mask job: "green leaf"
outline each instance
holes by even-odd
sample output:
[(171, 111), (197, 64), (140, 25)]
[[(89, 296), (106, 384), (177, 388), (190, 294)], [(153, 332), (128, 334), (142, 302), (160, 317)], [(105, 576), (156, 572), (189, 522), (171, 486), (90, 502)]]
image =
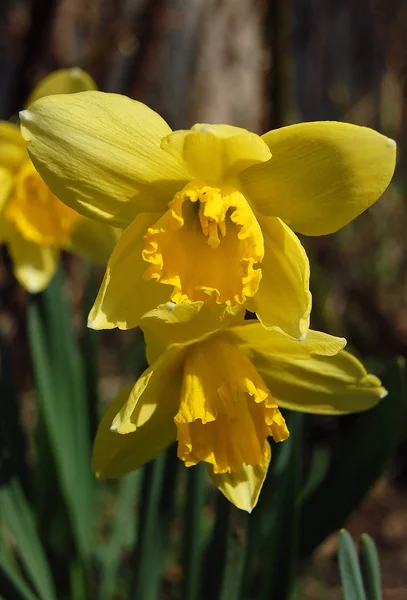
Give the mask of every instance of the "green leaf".
[(368, 534), (362, 534), (360, 541), (360, 550), (359, 548), (360, 563), (367, 600), (382, 600), (381, 577), (380, 570), (380, 566), (378, 554), (374, 541)]
[(7, 555), (1, 552), (0, 557), (0, 588), (3, 594), (7, 594), (3, 597), (9, 600), (38, 600), (38, 596), (35, 596), (22, 577), (12, 565)]
[(0, 489), (0, 508), (4, 521), (15, 539), (19, 555), (26, 569), (28, 575), (41, 600), (52, 600), (56, 598), (53, 581), (44, 551), (39, 537), (37, 531), (35, 522), (29, 506), (21, 489), (20, 485), (16, 480), (12, 480), (7, 485), (3, 485)]
[(136, 600), (155, 600), (159, 597), (164, 559), (164, 554), (170, 530), (170, 523), (173, 511), (176, 476), (179, 462), (173, 447), (145, 467), (141, 495), (141, 502), (139, 516), (139, 530), (138, 547), (136, 553), (136, 566), (135, 579), (130, 597)]
[(321, 483), (326, 476), (328, 471), (331, 458), (331, 449), (325, 445), (320, 445), (313, 448), (310, 467), (309, 469), (307, 478), (300, 492), (299, 500), (303, 502), (308, 496), (312, 494)]
[(70, 311), (64, 294), (62, 274), (58, 272), (45, 292), (31, 297), (28, 309), (28, 327), (30, 344), (36, 383), (38, 401), (47, 430), (68, 512), (77, 549), (83, 560), (88, 558), (90, 550), (90, 539), (93, 510), (93, 478), (90, 468), (90, 440), (86, 388), (79, 350), (72, 328)]
[(343, 596), (344, 600), (366, 600), (366, 598), (358, 558), (352, 538), (346, 530), (342, 530), (339, 535), (339, 544), (338, 551), (339, 567), (343, 592)]
[(247, 532), (250, 515), (245, 512), (232, 507), (230, 513), (226, 552), (222, 586), (221, 598), (226, 598), (229, 600), (240, 600), (243, 588), (244, 566), (246, 560), (247, 538)]
[(215, 521), (210, 541), (205, 554), (204, 565), (204, 570), (205, 576), (203, 580), (203, 598), (221, 598), (222, 583), (225, 570), (225, 559), (227, 552), (229, 529), (229, 521), (232, 505), (220, 492), (216, 492), (215, 515)]
[(303, 415), (299, 413), (287, 412), (286, 419), (290, 435), (289, 439), (273, 448), (275, 460), (272, 460), (266, 482), (268, 491), (264, 498), (260, 497), (257, 517), (264, 527), (267, 522), (267, 533), (262, 550), (262, 577), (258, 596), (259, 600), (267, 600), (271, 598), (291, 599), (295, 593), (298, 573), (298, 538), (299, 510), (298, 497), (301, 481), (301, 458)]
[(117, 496), (117, 502), (115, 507), (113, 529), (108, 543), (100, 550), (98, 554), (102, 564), (99, 599), (102, 600), (109, 600), (114, 597), (114, 593), (122, 554), (126, 548), (130, 549), (136, 538), (135, 521), (134, 514), (136, 501), (140, 491), (140, 486), (141, 470), (140, 470), (125, 477), (120, 481)]
[[(235, 508), (219, 491), (215, 491), (215, 520), (209, 542), (206, 549), (203, 567), (202, 598), (224, 598), (230, 600), (238, 600), (241, 595), (243, 583), (243, 570), (246, 559), (246, 538), (248, 513)], [(206, 467), (202, 464), (202, 468)]]
[(303, 558), (307, 558), (312, 552), (328, 535), (342, 526), (349, 515), (359, 504), (380, 475), (405, 434), (406, 414), (406, 400), (404, 387), (405, 363), (400, 361), (393, 363), (383, 380), (389, 392), (388, 396), (372, 409), (354, 417), (344, 440), (343, 447), (337, 459), (332, 461), (327, 474), (319, 486), (306, 496), (301, 511), (301, 526), (300, 553)]
[(201, 560), (203, 547), (202, 526), (202, 511), (204, 502), (206, 487), (206, 469), (204, 463), (200, 463), (194, 467), (187, 469), (187, 486), (185, 516), (185, 543), (183, 551), (183, 560), (184, 576), (183, 587), (184, 591), (183, 596), (183, 600), (198, 600), (199, 596), (201, 577)]

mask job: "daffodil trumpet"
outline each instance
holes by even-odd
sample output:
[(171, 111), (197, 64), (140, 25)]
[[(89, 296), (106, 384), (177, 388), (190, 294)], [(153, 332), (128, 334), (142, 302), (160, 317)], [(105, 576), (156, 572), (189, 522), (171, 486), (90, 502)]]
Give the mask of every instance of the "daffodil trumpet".
[[(35, 293), (41, 291), (47, 286), (57, 267), (61, 249), (72, 250), (100, 264), (105, 264), (118, 238), (118, 233), (110, 226), (90, 220), (64, 204), (51, 192), (36, 170), (27, 152), (26, 143), (21, 134), (19, 126), (11, 122), (1, 121), (0, 126), (0, 243), (5, 243), (8, 247), (12, 262), (13, 272), (20, 283), (30, 292)], [(48, 93), (64, 92), (68, 93), (94, 88), (95, 84), (87, 74), (79, 69), (68, 69), (55, 72), (43, 79), (34, 90), (28, 102), (30, 102)]]
[(56, 96), (40, 99), (21, 115), (22, 131), (34, 164), (51, 190), (70, 207), (87, 216), (126, 228), (109, 260), (104, 280), (89, 318), (89, 325), (96, 329), (119, 327), (125, 329), (137, 326), (144, 313), (167, 301), (179, 304), (195, 302), (222, 304), (229, 307), (244, 306), (256, 313), (265, 327), (278, 326), (297, 339), (306, 337), (311, 307), (308, 258), (294, 231), (308, 235), (324, 235), (338, 230), (374, 203), (388, 186), (395, 167), (395, 142), (368, 128), (337, 122), (303, 123), (275, 130), (260, 136), (241, 128), (224, 125), (197, 124), (189, 130), (173, 131), (159, 115), (141, 103), (119, 95), (91, 91), (68, 96)]
[[(186, 307), (167, 304), (146, 314), (141, 321), (146, 336), (149, 367), (134, 384), (123, 390), (109, 405), (98, 429), (93, 449), (93, 469), (99, 478), (116, 478), (138, 468), (177, 441), (178, 456), (188, 468), (204, 461), (210, 477), (227, 498), (239, 508), (250, 511), (255, 507), (271, 458), (272, 450), (269, 440), (282, 443), (290, 434), (279, 408), (322, 414), (343, 414), (366, 410), (374, 405), (387, 394), (377, 377), (367, 373), (359, 361), (343, 349), (347, 341), (310, 329), (306, 340), (300, 341), (288, 335), (278, 328), (267, 330), (257, 321), (242, 321), (242, 313), (230, 314), (223, 321), (216, 306), (202, 307), (191, 304)], [(220, 329), (210, 331), (210, 324), (216, 321), (223, 324)]]

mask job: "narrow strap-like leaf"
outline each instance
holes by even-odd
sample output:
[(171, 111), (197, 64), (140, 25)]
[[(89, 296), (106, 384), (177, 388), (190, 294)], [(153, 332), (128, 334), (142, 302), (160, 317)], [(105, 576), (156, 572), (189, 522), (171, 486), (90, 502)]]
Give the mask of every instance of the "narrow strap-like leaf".
[(230, 502), (219, 492), (216, 496), (215, 507), (215, 521), (210, 541), (206, 550), (204, 561), (204, 571), (202, 600), (209, 598), (221, 598), (222, 585), (225, 568), (225, 557), (227, 552), (227, 548), (229, 527), (229, 519), (232, 506)]
[(267, 536), (262, 551), (262, 579), (258, 596), (259, 600), (268, 600), (272, 598), (288, 599), (294, 595), (298, 565), (298, 540), (299, 506), (297, 499), (301, 481), (301, 457), (303, 416), (299, 413), (287, 413), (287, 424), (290, 431), (289, 439), (275, 447), (276, 461), (272, 461), (267, 478), (267, 485), (275, 491), (267, 505), (263, 502), (259, 502), (258, 510), (262, 513), (257, 518), (264, 518), (267, 511), (271, 517), (269, 523)]
[(247, 533), (248, 525), (251, 515), (245, 512), (232, 507), (229, 523), (225, 561), (225, 567), (223, 575), (222, 590), (221, 597), (230, 600), (238, 600), (242, 597), (244, 578), (244, 565), (246, 561), (247, 537)]
[(79, 349), (72, 328), (70, 311), (64, 294), (62, 275), (58, 272), (45, 292), (31, 297), (28, 309), (28, 331), (37, 391), (37, 397), (43, 421), (49, 436), (50, 444), (67, 509), (77, 550), (84, 561), (89, 557), (94, 483), (90, 467), (90, 439), (86, 390)]
[(363, 584), (362, 577), (357, 554), (352, 538), (347, 530), (342, 530), (339, 535), (338, 558), (344, 600), (367, 600)]
[(5, 554), (0, 554), (0, 585), (1, 595), (8, 600), (38, 600), (25, 581), (16, 571), (9, 562)]
[(201, 576), (201, 564), (203, 540), (202, 537), (202, 512), (206, 488), (205, 484), (207, 475), (204, 463), (200, 463), (194, 467), (187, 469), (187, 485), (185, 519), (185, 541), (183, 553), (184, 580), (183, 585), (184, 591), (183, 596), (183, 600), (197, 600), (199, 595)]
[(18, 482), (14, 480), (3, 486), (0, 490), (0, 507), (4, 522), (14, 536), (19, 556), (41, 600), (54, 600), (56, 596), (52, 577), (31, 510)]
[(382, 600), (382, 596), (381, 579), (379, 558), (376, 546), (372, 538), (367, 534), (362, 534), (360, 541), (360, 547), (359, 551), (360, 557), (360, 563), (367, 600)]
[(134, 600), (156, 600), (159, 596), (159, 592), (161, 584), (165, 548), (167, 544), (174, 505), (174, 497), (177, 471), (179, 463), (174, 448), (170, 448), (167, 453), (161, 455), (154, 461), (145, 466), (141, 495), (141, 503), (139, 517), (139, 532), (138, 547), (136, 553), (136, 565), (135, 580), (132, 587), (131, 596)]
[(99, 600), (109, 600), (113, 597), (118, 575), (122, 553), (126, 547), (130, 549), (136, 540), (135, 523), (135, 509), (136, 499), (139, 495), (140, 491), (141, 477), (141, 470), (122, 478), (119, 484), (117, 495), (112, 532), (109, 542), (102, 548), (98, 554), (102, 564), (100, 587), (99, 596)]

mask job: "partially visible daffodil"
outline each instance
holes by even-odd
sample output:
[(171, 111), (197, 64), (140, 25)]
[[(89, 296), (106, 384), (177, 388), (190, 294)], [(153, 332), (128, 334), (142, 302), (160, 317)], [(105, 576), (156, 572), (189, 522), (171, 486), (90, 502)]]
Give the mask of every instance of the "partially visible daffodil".
[(90, 326), (97, 329), (117, 327), (124, 329), (136, 326), (145, 312), (168, 300), (178, 303), (199, 301), (222, 303), (231, 307), (244, 304), (268, 327), (278, 326), (296, 338), (303, 338), (308, 330), (311, 305), (308, 258), (294, 231), (310, 235), (320, 235), (333, 232), (345, 225), (377, 200), (389, 184), (395, 166), (395, 142), (370, 129), (337, 122), (303, 123), (268, 132), (261, 137), (244, 129), (225, 125), (195, 125), (191, 130), (173, 132), (161, 117), (146, 106), (123, 96), (96, 92), (86, 92), (71, 96), (57, 96), (41, 99), (21, 115), (22, 131), (34, 164), (52, 191), (68, 205), (84, 214), (116, 225), (127, 226), (109, 261), (104, 281), (90, 316)]
[(359, 361), (344, 350), (346, 340), (310, 330), (305, 341), (300, 341), (284, 333), (278, 327), (267, 330), (257, 321), (242, 321), (242, 314), (227, 315), (220, 330), (211, 331), (212, 324), (221, 317), (216, 307), (200, 307), (193, 304), (176, 306), (167, 304), (146, 314), (141, 320), (146, 336), (149, 367), (135, 384), (122, 391), (108, 407), (97, 432), (93, 455), (93, 469), (100, 478), (115, 478), (139, 467), (156, 456), (174, 441), (178, 440), (178, 457), (189, 467), (205, 461), (210, 476), (225, 496), (239, 508), (250, 511), (256, 504), (271, 458), (270, 436), (277, 442), (284, 441), (290, 435), (279, 407), (320, 414), (342, 414), (367, 410), (387, 394), (378, 378), (367, 373)]
[[(73, 250), (101, 264), (106, 263), (118, 237), (117, 232), (111, 227), (86, 218), (64, 204), (51, 192), (34, 167), (26, 149), (26, 143), (21, 134), (19, 126), (13, 123), (2, 121), (0, 125), (0, 242), (6, 243), (9, 249), (15, 276), (27, 290), (34, 293), (43, 290), (48, 284), (58, 265), (59, 254), (61, 249)], [(88, 74), (76, 68), (54, 72), (41, 81), (30, 96), (28, 103), (50, 93), (71, 93), (95, 88), (95, 84)]]

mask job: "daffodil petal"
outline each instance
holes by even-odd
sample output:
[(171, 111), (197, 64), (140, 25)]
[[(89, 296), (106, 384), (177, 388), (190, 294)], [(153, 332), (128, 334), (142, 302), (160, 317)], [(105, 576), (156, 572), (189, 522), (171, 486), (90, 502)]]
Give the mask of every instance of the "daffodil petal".
[(0, 215), (6, 202), (9, 198), (13, 188), (14, 181), (14, 177), (11, 171), (8, 169), (0, 166)]
[(145, 343), (145, 353), (147, 361), (149, 365), (153, 364), (168, 348), (170, 344), (164, 343), (153, 335), (150, 334), (148, 330), (143, 330), (144, 339)]
[(150, 365), (171, 345), (175, 343), (192, 343), (216, 331), (224, 330), (243, 321), (245, 314), (245, 308), (240, 306), (230, 307), (216, 304), (210, 305), (200, 302), (186, 303), (177, 305), (172, 302), (168, 302), (159, 306), (155, 309), (144, 314), (140, 321), (140, 326), (143, 330), (146, 347), (146, 358)]
[(341, 228), (365, 210), (380, 197), (389, 184), (395, 168), (396, 148), (395, 142), (369, 128), (338, 122), (313, 122), (294, 125), (271, 131), (262, 136), (272, 152), (272, 159), (267, 163), (253, 166), (240, 175), (243, 192), (261, 214), (280, 217), (295, 231), (309, 235), (321, 235), (331, 233)]
[(294, 337), (301, 338), (305, 336), (308, 331), (312, 300), (309, 288), (309, 281), (310, 271), (308, 258), (304, 249), (299, 240), (292, 230), (279, 219), (274, 217), (257, 217), (263, 234), (265, 253), (261, 264), (262, 272), (262, 278), (256, 295), (247, 302), (247, 308), (256, 314), (265, 327), (278, 326)]
[(96, 264), (106, 265), (120, 236), (120, 230), (109, 225), (87, 218), (83, 218), (75, 223), (72, 228), (70, 236), (70, 243), (67, 249), (77, 253)]
[(59, 259), (59, 250), (53, 247), (47, 246), (42, 246), (26, 240), (14, 229), (13, 233), (9, 235), (7, 240), (13, 266), (13, 272), (16, 278), (23, 287), (30, 293), (37, 293), (42, 291), (47, 287), (57, 268)]
[(168, 345), (174, 343), (182, 343), (194, 341), (211, 332), (229, 327), (244, 321), (245, 308), (240, 306), (232, 307), (215, 304), (208, 304), (201, 302), (178, 304), (168, 302), (143, 315), (140, 321), (140, 327), (146, 332)]
[(147, 229), (158, 217), (154, 214), (143, 213), (138, 215), (132, 224), (123, 231), (116, 246), (109, 260), (103, 282), (89, 316), (88, 325), (94, 329), (109, 329), (117, 327), (121, 329), (128, 329), (138, 326), (141, 316), (148, 311), (167, 301), (171, 291), (169, 287), (152, 281), (145, 281), (142, 276), (148, 266), (141, 257), (141, 252), (144, 245), (143, 237)]
[(145, 425), (152, 417), (156, 411), (167, 412), (175, 418), (180, 400), (182, 377), (182, 370), (186, 349), (182, 347), (173, 347), (164, 353), (140, 376), (128, 397), (127, 401), (113, 419), (111, 423), (112, 430), (122, 434), (130, 433)]
[(0, 167), (4, 168), (11, 171), (17, 171), (23, 162), (27, 157), (26, 144), (20, 132), (19, 126), (13, 123), (5, 121), (0, 121)]
[(159, 115), (143, 104), (120, 95), (89, 91), (42, 98), (20, 114), (22, 134), (28, 143), (28, 150), (36, 168), (53, 193), (65, 203), (86, 216), (107, 221), (112, 225), (125, 226), (140, 212), (162, 212), (177, 191), (181, 190), (190, 178), (182, 161), (161, 150), (161, 139), (170, 133), (171, 129)]
[(280, 408), (287, 408), (298, 411), (318, 414), (343, 414), (364, 411), (374, 406), (386, 395), (386, 391), (377, 377), (367, 373), (362, 364), (351, 354), (343, 350), (334, 356), (313, 356), (309, 359), (297, 360), (288, 355), (269, 355), (266, 362), (263, 357), (258, 361), (254, 358), (254, 363)]
[(267, 442), (268, 454), (268, 459), (265, 465), (261, 466), (249, 466), (245, 465), (242, 470), (236, 473), (230, 473), (214, 474), (212, 464), (207, 464), (207, 471), (213, 482), (229, 501), (237, 507), (250, 513), (256, 505), (268, 470), (271, 456), (271, 451), (270, 446)]
[(166, 411), (156, 411), (149, 421), (132, 433), (123, 435), (111, 430), (111, 422), (127, 401), (133, 389), (133, 384), (125, 389), (109, 404), (98, 428), (93, 448), (92, 468), (97, 477), (104, 479), (117, 478), (137, 469), (157, 456), (169, 446), (176, 438), (176, 430), (173, 420), (173, 415)]
[(189, 171), (194, 178), (207, 180), (215, 182), (226, 182), (233, 179), (237, 174), (252, 165), (270, 160), (271, 154), (269, 148), (260, 136), (241, 128), (228, 125), (195, 124), (191, 130), (179, 130), (172, 133), (163, 139), (161, 148), (173, 156), (182, 158), (188, 166)]
[(85, 91), (98, 89), (96, 84), (89, 74), (77, 67), (72, 68), (56, 70), (45, 77), (39, 82), (30, 95), (25, 106), (29, 106), (34, 102), (39, 99), (50, 95), (75, 93)]
[(319, 331), (309, 330), (307, 337), (301, 341), (293, 338), (278, 328), (266, 329), (258, 321), (246, 321), (241, 325), (235, 326), (221, 334), (229, 336), (250, 359), (254, 363), (262, 368), (267, 368), (268, 362), (275, 357), (289, 358), (293, 361), (308, 359), (315, 355), (328, 356), (333, 356), (339, 353), (346, 345), (346, 339), (333, 336)]

